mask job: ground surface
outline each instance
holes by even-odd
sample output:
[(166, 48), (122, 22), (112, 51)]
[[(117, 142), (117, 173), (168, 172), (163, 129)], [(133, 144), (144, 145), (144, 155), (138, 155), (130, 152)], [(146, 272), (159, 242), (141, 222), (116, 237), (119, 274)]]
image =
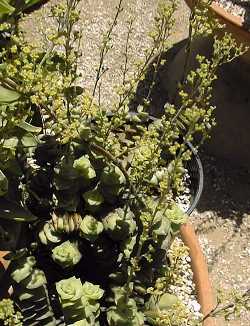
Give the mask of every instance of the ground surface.
[[(236, 166), (231, 166), (226, 162), (209, 156), (206, 152), (202, 157), (205, 168), (205, 188), (197, 211), (191, 216), (196, 227), (207, 258), (212, 280), (215, 287), (234, 288), (244, 290), (250, 286), (250, 248), (248, 239), (250, 228), (250, 171)], [(124, 10), (120, 21), (116, 27), (113, 42), (114, 46), (110, 53), (109, 60), (105, 63), (109, 70), (102, 80), (102, 95), (101, 100), (103, 104), (110, 105), (114, 96), (113, 87), (118, 84), (121, 77), (119, 68), (125, 58), (123, 56), (127, 26), (126, 22), (131, 15), (137, 17), (132, 38), (130, 44), (130, 64), (143, 56), (144, 49), (151, 44), (147, 35), (151, 28), (157, 1), (147, 0), (125, 0)], [(80, 64), (83, 75), (83, 84), (85, 88), (91, 90), (99, 55), (98, 45), (100, 42), (102, 33), (107, 29), (110, 19), (119, 0), (82, 0), (82, 20), (84, 36), (82, 45), (83, 59)], [(188, 9), (182, 1), (176, 16), (176, 26), (171, 40), (176, 42), (185, 38), (187, 34)], [(45, 31), (49, 24), (40, 24), (39, 19), (44, 8), (28, 17), (25, 24), (29, 27), (31, 39), (38, 38), (41, 30)], [(220, 325), (243, 326), (250, 325), (250, 315), (244, 315), (239, 321), (223, 322)]]
[[(250, 223), (250, 170), (231, 165), (227, 162), (207, 155), (201, 154), (205, 175), (205, 183), (204, 191), (197, 209), (192, 215), (191, 219), (196, 227), (204, 252), (207, 258), (209, 270), (214, 288), (234, 289), (242, 291), (246, 291), (250, 286), (250, 245), (249, 241)], [(240, 320), (228, 322), (218, 321), (218, 325), (243, 326), (250, 325), (250, 315), (249, 314), (243, 314)]]

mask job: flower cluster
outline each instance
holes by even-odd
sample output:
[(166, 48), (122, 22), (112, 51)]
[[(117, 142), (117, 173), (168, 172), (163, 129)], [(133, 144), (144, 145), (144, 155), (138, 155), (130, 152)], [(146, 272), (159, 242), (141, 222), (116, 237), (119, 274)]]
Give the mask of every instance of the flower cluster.
[(22, 320), (23, 319), (22, 315), (19, 311), (15, 311), (14, 304), (12, 300), (8, 299), (4, 299), (0, 301), (0, 321), (4, 322), (4, 325), (21, 326), (23, 325)]

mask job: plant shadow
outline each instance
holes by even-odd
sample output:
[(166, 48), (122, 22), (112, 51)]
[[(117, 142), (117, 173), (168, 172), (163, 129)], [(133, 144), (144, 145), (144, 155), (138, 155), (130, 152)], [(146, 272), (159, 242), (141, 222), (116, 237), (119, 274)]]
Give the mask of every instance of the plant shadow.
[[(200, 212), (211, 210), (216, 212), (224, 218), (229, 219), (234, 219), (239, 227), (242, 222), (242, 215), (250, 213), (250, 170), (234, 163), (219, 157), (211, 156), (205, 146), (199, 153), (203, 163), (205, 182), (202, 196), (197, 208)], [(178, 43), (174, 44), (172, 48), (166, 52), (162, 54), (162, 59), (166, 60), (166, 64), (160, 67), (156, 77), (155, 84), (152, 90), (149, 100), (149, 113), (154, 116), (158, 117), (162, 115), (164, 111), (164, 106), (168, 101), (168, 95), (166, 88), (163, 84), (164, 73), (168, 70), (169, 64), (174, 57), (185, 45), (187, 40), (185, 39)], [(149, 66), (144, 80), (139, 83), (134, 99), (130, 102), (130, 109), (135, 110), (140, 105), (142, 105), (147, 97), (151, 83), (153, 79), (154, 70), (153, 66), (157, 59), (157, 55)]]
[[(168, 101), (169, 96), (167, 91), (162, 81), (166, 72), (168, 69), (169, 65), (177, 53), (186, 45), (187, 39), (185, 39), (175, 44), (167, 51), (162, 53), (160, 60), (164, 60), (164, 64), (159, 66), (156, 76), (154, 76), (154, 66), (157, 62), (159, 58), (159, 55), (156, 55), (151, 61), (146, 72), (145, 77), (142, 81), (140, 81), (137, 87), (136, 93), (134, 97), (131, 101), (129, 105), (131, 111), (135, 111), (138, 106), (144, 104), (146, 99), (148, 102), (148, 110), (149, 114), (156, 117), (160, 117), (164, 111), (164, 106)], [(151, 90), (151, 85), (154, 80), (154, 84)]]
[[(213, 255), (213, 265), (220, 256), (221, 253), (226, 250), (228, 243), (233, 240), (236, 235), (240, 232), (248, 232), (241, 229), (242, 225), (246, 216), (250, 214), (250, 169), (246, 168), (234, 163), (217, 156), (216, 157), (209, 154), (209, 149), (205, 146), (199, 153), (203, 165), (204, 173), (204, 186), (202, 195), (196, 210), (201, 217), (197, 223), (195, 223), (197, 233), (201, 233), (205, 234), (211, 232), (218, 227), (217, 216), (223, 221), (231, 221), (233, 230), (230, 240), (222, 241), (220, 245)], [(144, 80), (139, 83), (135, 97), (130, 104), (130, 109), (135, 111), (138, 106), (143, 104), (146, 98), (149, 100), (149, 113), (154, 116), (158, 117), (162, 115), (164, 110), (164, 106), (168, 101), (168, 94), (162, 78), (168, 69), (169, 64), (174, 57), (186, 44), (186, 39), (174, 45), (174, 46), (162, 55), (161, 59), (166, 60), (166, 64), (160, 67), (155, 80), (155, 83), (149, 99), (148, 96), (150, 85), (153, 79), (154, 72), (154, 68), (153, 64), (158, 60), (156, 56), (149, 66)], [(202, 214), (208, 212), (212, 214)]]

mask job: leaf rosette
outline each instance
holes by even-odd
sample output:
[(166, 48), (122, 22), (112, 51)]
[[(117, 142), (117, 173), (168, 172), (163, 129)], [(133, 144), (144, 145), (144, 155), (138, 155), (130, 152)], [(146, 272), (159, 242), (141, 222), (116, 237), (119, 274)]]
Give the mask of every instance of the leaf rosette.
[(100, 188), (103, 195), (106, 201), (113, 203), (123, 188), (123, 186), (126, 182), (125, 176), (122, 172), (118, 167), (113, 165), (109, 165), (104, 168), (101, 175), (100, 180)]
[(104, 201), (104, 199), (102, 195), (98, 190), (99, 189), (94, 189), (89, 191), (88, 191), (83, 194), (83, 197), (85, 201), (86, 208), (91, 212), (95, 212), (99, 210), (101, 206)]
[(125, 177), (121, 170), (116, 166), (112, 165), (111, 165), (104, 167), (102, 174), (101, 173), (101, 178), (100, 180), (102, 184), (106, 186), (117, 185), (121, 185), (125, 183), (126, 181)]
[(96, 177), (96, 174), (94, 169), (89, 159), (88, 155), (84, 155), (74, 161), (73, 166), (84, 179), (88, 180), (92, 179)]
[(95, 285), (89, 282), (85, 282), (82, 287), (83, 294), (88, 301), (95, 301), (101, 299), (104, 293), (104, 290), (101, 289), (99, 285)]
[(131, 211), (130, 209), (125, 209), (117, 208), (117, 209), (110, 213), (104, 218), (103, 222), (104, 228), (107, 232), (111, 239), (115, 241), (123, 240), (128, 237), (128, 236), (133, 234), (136, 228), (136, 224), (134, 220), (134, 215)]
[(75, 277), (75, 276), (68, 279), (65, 279), (60, 281), (56, 283), (56, 289), (58, 294), (61, 301), (67, 301), (67, 303), (71, 303), (72, 305), (82, 297), (83, 293), (81, 279)]
[(80, 225), (80, 232), (81, 236), (90, 241), (95, 241), (100, 233), (103, 231), (103, 224), (90, 215), (86, 215), (83, 219)]
[(76, 244), (71, 242), (69, 240), (64, 242), (60, 245), (55, 247), (52, 251), (52, 256), (53, 260), (64, 268), (72, 267), (73, 266), (77, 264), (80, 260), (82, 256)]

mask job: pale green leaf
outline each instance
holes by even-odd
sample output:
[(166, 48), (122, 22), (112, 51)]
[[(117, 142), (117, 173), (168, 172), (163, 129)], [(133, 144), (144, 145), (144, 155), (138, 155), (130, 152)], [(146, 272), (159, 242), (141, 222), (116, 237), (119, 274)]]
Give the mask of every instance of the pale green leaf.
[(8, 180), (1, 170), (0, 171), (0, 196), (2, 196), (6, 194), (8, 190)]
[(12, 138), (5, 139), (3, 143), (3, 147), (7, 149), (12, 149), (12, 150), (16, 148), (18, 144), (18, 140), (19, 141), (17, 137), (10, 137)]
[[(4, 87), (0, 85), (0, 104), (3, 103), (10, 103), (16, 101), (20, 98), (21, 94), (15, 91), (5, 88)], [(0, 11), (1, 13), (1, 9)]]
[(34, 5), (42, 1), (40, 0), (25, 0), (26, 7), (29, 7)]
[(24, 147), (36, 147), (38, 145), (38, 141), (37, 140), (32, 134), (28, 133), (29, 134), (26, 134), (22, 137), (21, 142)]
[(39, 133), (41, 130), (41, 128), (36, 126), (34, 126), (25, 121), (21, 121), (17, 126), (22, 129), (28, 132), (33, 133)]
[(9, 2), (10, 1), (4, 0), (0, 0), (0, 14), (10, 14), (16, 9), (10, 5)]

